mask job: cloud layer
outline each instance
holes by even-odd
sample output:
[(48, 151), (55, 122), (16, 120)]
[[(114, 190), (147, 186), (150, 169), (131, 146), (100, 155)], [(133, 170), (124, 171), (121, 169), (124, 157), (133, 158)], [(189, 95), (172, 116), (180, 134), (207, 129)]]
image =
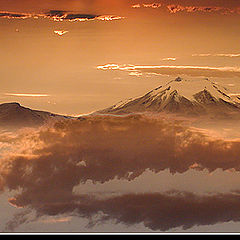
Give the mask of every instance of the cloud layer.
[[(239, 203), (239, 196), (229, 195), (226, 199), (219, 195), (212, 197), (200, 198), (178, 195), (130, 195), (104, 200), (90, 198), (84, 194), (76, 195), (73, 190), (79, 183), (84, 184), (87, 180), (102, 183), (115, 179), (122, 179), (133, 180), (147, 170), (155, 173), (168, 169), (173, 173), (183, 173), (191, 169), (201, 170), (206, 169), (211, 172), (219, 168), (224, 170), (231, 169), (240, 172), (240, 141), (226, 141), (209, 137), (193, 129), (184, 127), (178, 122), (172, 122), (168, 120), (158, 119), (137, 115), (132, 115), (124, 117), (98, 116), (87, 117), (76, 120), (67, 120), (56, 123), (54, 127), (44, 128), (35, 131), (23, 132), (15, 136), (1, 135), (0, 141), (2, 146), (0, 170), (0, 190), (19, 190), (17, 194), (9, 200), (11, 204), (17, 207), (29, 208), (35, 210), (38, 216), (47, 215), (56, 215), (66, 213), (75, 213), (79, 216), (90, 217), (100, 211), (107, 215), (107, 219), (113, 219), (128, 224), (144, 222), (145, 226), (155, 229), (166, 230), (173, 227), (182, 226), (186, 228), (196, 224), (211, 224), (223, 221), (238, 220), (239, 213), (235, 211)], [(129, 211), (125, 211), (127, 203), (133, 202), (139, 201), (142, 210), (133, 209), (135, 205), (129, 206)], [(192, 214), (191, 203), (195, 212), (201, 209), (206, 212), (198, 221), (198, 213)], [(219, 204), (219, 208), (214, 211), (209, 210), (209, 205)], [(168, 221), (159, 220), (159, 214), (165, 219), (172, 214)], [(180, 211), (178, 215), (174, 209), (173, 205)], [(168, 208), (163, 208), (164, 204), (170, 204)], [(207, 210), (211, 218), (207, 220)], [(142, 216), (133, 212), (142, 212)], [(230, 215), (233, 211), (237, 215)], [(182, 215), (179, 220), (175, 218)]]
[(98, 66), (97, 69), (102, 70), (116, 70), (125, 71), (131, 73), (146, 73), (153, 74), (166, 75), (171, 76), (184, 75), (192, 77), (219, 77), (223, 78), (240, 77), (240, 69), (237, 67), (207, 67), (209, 66), (204, 67), (200, 66), (173, 66), (175, 65), (169, 66), (165, 65), (155, 66), (148, 66), (140, 65), (142, 66), (128, 65), (122, 65), (122, 66), (115, 64), (105, 64), (107, 65)]

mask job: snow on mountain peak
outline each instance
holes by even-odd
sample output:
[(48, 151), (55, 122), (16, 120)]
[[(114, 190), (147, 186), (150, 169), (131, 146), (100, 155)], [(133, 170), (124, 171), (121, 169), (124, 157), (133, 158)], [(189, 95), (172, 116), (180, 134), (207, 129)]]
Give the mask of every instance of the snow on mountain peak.
[(200, 114), (207, 111), (207, 112), (216, 110), (221, 112), (222, 111), (240, 111), (240, 103), (230, 96), (227, 89), (208, 79), (209, 78), (202, 79), (188, 80), (178, 77), (177, 78), (167, 83), (166, 85), (160, 86), (142, 96), (137, 98), (133, 98), (119, 103), (111, 107), (99, 112), (102, 113), (120, 113), (143, 112), (149, 111), (154, 112), (158, 112), (165, 111), (175, 113), (183, 112), (184, 113), (196, 114)]

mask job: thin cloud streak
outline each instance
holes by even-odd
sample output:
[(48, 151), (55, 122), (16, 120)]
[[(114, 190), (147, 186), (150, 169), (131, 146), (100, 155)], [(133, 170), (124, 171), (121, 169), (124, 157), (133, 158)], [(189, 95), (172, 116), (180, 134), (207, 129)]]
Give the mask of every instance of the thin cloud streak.
[(24, 97), (48, 97), (51, 95), (45, 94), (33, 94), (19, 93), (4, 93), (4, 95), (9, 96)]
[(76, 22), (80, 22), (96, 20), (107, 21), (120, 20), (126, 18), (124, 17), (113, 15), (103, 15), (85, 14), (73, 13), (65, 11), (57, 10), (50, 10), (49, 12), (43, 13), (19, 13), (3, 11), (0, 11), (0, 18), (17, 19), (27, 19), (32, 18), (36, 19), (41, 18), (45, 18), (56, 21), (60, 22), (63, 21)]
[(192, 54), (193, 57), (226, 57), (235, 58), (240, 57), (240, 54)]
[(109, 64), (105, 64), (107, 65), (98, 66), (97, 69), (102, 70), (115, 70), (131, 72), (147, 73), (152, 74), (166, 75), (169, 76), (174, 75), (172, 76), (181, 75), (185, 75), (193, 77), (220, 77), (224, 78), (233, 77), (240, 77), (240, 68), (236, 67), (215, 67), (203, 66), (205, 67), (199, 66), (187, 66), (161, 65), (159, 66), (155, 65), (151, 66), (151, 65), (147, 66), (141, 65), (143, 66), (133, 65), (125, 65)]
[(180, 12), (184, 12), (182, 11), (189, 13), (201, 12), (208, 13), (214, 13), (228, 14), (235, 13), (239, 14), (239, 9), (233, 9), (220, 7), (210, 6), (188, 6), (176, 5), (172, 4), (174, 5), (168, 5), (167, 8), (169, 12), (174, 14)]
[(151, 4), (147, 3), (142, 3), (144, 4), (135, 4), (130, 7), (134, 8), (138, 8), (136, 9), (141, 8), (149, 8), (156, 9), (161, 7), (163, 5), (160, 3), (149, 3)]

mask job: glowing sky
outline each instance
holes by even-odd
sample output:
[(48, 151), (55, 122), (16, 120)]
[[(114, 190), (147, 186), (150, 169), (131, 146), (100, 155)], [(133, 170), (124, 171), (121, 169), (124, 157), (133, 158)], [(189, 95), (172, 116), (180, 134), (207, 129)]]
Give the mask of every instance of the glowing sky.
[[(146, 74), (146, 70), (140, 72), (110, 71), (100, 71), (97, 67), (109, 64), (142, 66), (146, 68), (150, 66), (162, 66), (164, 70), (168, 65), (168, 70), (174, 71), (182, 66), (185, 71), (179, 71), (186, 77), (210, 77), (224, 85), (229, 87), (233, 94), (240, 92), (240, 87), (238, 79), (240, 52), (238, 44), (240, 36), (239, 20), (240, 16), (240, 5), (237, 1), (203, 0), (199, 1), (187, 0), (132, 1), (128, 0), (111, 1), (107, 0), (45, 0), (41, 1), (27, 0), (0, 0), (0, 31), (1, 57), (0, 61), (1, 83), (0, 102), (19, 102), (28, 107), (46, 110), (59, 113), (76, 115), (104, 108), (124, 99), (137, 96), (172, 79), (173, 75), (169, 74), (163, 75)], [(186, 66), (196, 70), (194, 74), (186, 75)], [(221, 72), (223, 76), (208, 71), (213, 70), (229, 69)], [(49, 95), (46, 99), (35, 95)], [(24, 94), (36, 96), (26, 98)]]

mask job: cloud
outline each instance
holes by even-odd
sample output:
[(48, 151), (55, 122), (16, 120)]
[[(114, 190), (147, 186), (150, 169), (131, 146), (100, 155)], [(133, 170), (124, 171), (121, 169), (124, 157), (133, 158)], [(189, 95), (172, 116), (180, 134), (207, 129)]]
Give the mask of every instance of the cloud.
[(189, 13), (198, 12), (204, 12), (208, 13), (215, 12), (220, 12), (225, 14), (229, 13), (233, 13), (233, 10), (227, 8), (217, 7), (206, 6), (202, 7), (198, 6), (186, 6), (176, 5), (172, 4), (174, 5), (168, 5), (167, 8), (170, 13), (175, 13), (184, 11)]
[(50, 218), (42, 220), (39, 222), (51, 224), (53, 223), (57, 223), (70, 222), (71, 221), (71, 217), (62, 217), (60, 218)]
[[(76, 195), (68, 199), (59, 199), (58, 202), (49, 203), (43, 202), (34, 206), (38, 214), (36, 219), (46, 215), (51, 217), (47, 223), (51, 223), (59, 221), (71, 221), (71, 216), (65, 219), (55, 220), (54, 216), (62, 214), (69, 214), (73, 216), (81, 217), (89, 219), (88, 228), (100, 223), (105, 223), (109, 221), (116, 223), (121, 223), (130, 226), (136, 224), (142, 224), (149, 229), (157, 231), (166, 231), (177, 227), (186, 230), (194, 226), (205, 225), (211, 225), (233, 221), (240, 222), (240, 212), (239, 208), (240, 200), (240, 196), (239, 192), (220, 194), (198, 195), (187, 192), (170, 191), (163, 193), (141, 193), (137, 194), (133, 193), (118, 195), (120, 194), (113, 194), (107, 197), (99, 198), (93, 195)], [(21, 224), (29, 222), (25, 212), (19, 214), (6, 225), (6, 230), (13, 230)]]
[(128, 65), (122, 65), (122, 66), (115, 64), (105, 64), (107, 65), (98, 66), (97, 69), (102, 70), (118, 70), (122, 71), (153, 74), (166, 75), (171, 76), (184, 75), (192, 77), (220, 77), (224, 78), (233, 77), (240, 77), (240, 68), (236, 67), (211, 67), (205, 66), (207, 67), (197, 66), (169, 66), (165, 65), (153, 66), (149, 65), (149, 66), (140, 65), (142, 66)]
[(56, 21), (65, 21), (74, 22), (78, 21), (79, 22), (95, 20), (109, 21), (118, 20), (124, 19), (126, 17), (123, 17), (115, 15), (104, 15), (86, 14), (74, 13), (66, 11), (58, 10), (50, 10), (50, 11), (43, 13), (24, 13), (4, 12), (0, 12), (0, 18), (17, 19), (21, 19), (36, 18), (34, 19), (43, 18), (47, 18)]
[[(163, 1), (163, 0), (156, 3), (143, 3), (145, 2), (140, 3), (140, 2), (135, 4), (131, 6), (131, 8), (138, 9), (145, 8), (160, 9), (165, 9), (169, 12), (173, 14), (181, 12), (194, 13), (209, 13), (230, 14), (239, 14), (240, 12), (240, 5), (236, 6), (235, 4), (219, 4), (219, 2), (215, 1), (198, 1), (196, 4), (196, 1)], [(190, 5), (185, 5), (188, 4)]]
[[(240, 196), (238, 193), (222, 194), (218, 194), (207, 196), (199, 196), (185, 192), (172, 192), (168, 193), (155, 193), (129, 194), (101, 199), (88, 196), (83, 196), (69, 203), (67, 202), (63, 203), (62, 206), (63, 211), (70, 212), (74, 209), (78, 215), (91, 219), (95, 215), (101, 212), (103, 216), (99, 218), (98, 222), (105, 222), (111, 220), (115, 220), (116, 223), (122, 223), (128, 225), (143, 223), (148, 228), (152, 230), (157, 230), (166, 231), (176, 227), (181, 227), (186, 230), (194, 226), (205, 225), (213, 225), (213, 224), (240, 220), (240, 212), (239, 208), (240, 200)], [(40, 206), (40, 211), (47, 212), (54, 215), (58, 210), (62, 203), (55, 205)]]
[(142, 4), (135, 4), (130, 7), (135, 8), (149, 8), (156, 9), (161, 7), (163, 5), (160, 3), (144, 3)]
[(19, 93), (4, 93), (4, 95), (9, 96), (24, 97), (48, 97), (51, 95), (45, 94), (33, 94)]
[(176, 61), (178, 59), (176, 58), (171, 57), (167, 58), (163, 58), (162, 61)]
[(66, 34), (67, 32), (68, 34), (68, 31), (62, 30), (55, 30), (54, 33), (60, 36), (62, 36)]
[(194, 54), (191, 56), (196, 57), (223, 57), (236, 58), (240, 57), (240, 54)]
[[(0, 135), (0, 143), (7, 145), (1, 150), (0, 171), (0, 190), (14, 190), (18, 192), (8, 201), (13, 205), (19, 208), (29, 208), (36, 211), (37, 216), (47, 215), (52, 216), (67, 213), (77, 212), (78, 216), (90, 217), (100, 211), (108, 215), (107, 219), (112, 219), (129, 224), (144, 222), (146, 226), (152, 229), (164, 230), (177, 226), (189, 227), (194, 224), (205, 224), (204, 220), (211, 225), (220, 221), (237, 220), (234, 215), (229, 215), (236, 210), (236, 205), (240, 203), (239, 196), (231, 195), (226, 199), (219, 195), (215, 197), (201, 198), (183, 196), (147, 195), (129, 195), (106, 200), (95, 199), (80, 193), (80, 197), (74, 193), (74, 187), (85, 183), (89, 180), (95, 182), (103, 183), (115, 179), (124, 179), (132, 181), (147, 170), (157, 173), (168, 168), (171, 173), (183, 173), (191, 169), (202, 170), (206, 169), (211, 172), (217, 169), (240, 171), (240, 141), (236, 140), (232, 141), (215, 138), (206, 135), (197, 130), (183, 126), (180, 122), (167, 120), (141, 115), (131, 115), (122, 117), (106, 116), (90, 116), (82, 117), (78, 120), (59, 121), (52, 127), (44, 127), (39, 129), (24, 131), (10, 135)], [(134, 203), (139, 202), (139, 208), (134, 215)], [(22, 216), (15, 220), (20, 223), (28, 219)], [(217, 206), (213, 204), (219, 204), (219, 209), (211, 210), (210, 206)], [(203, 213), (198, 221), (200, 209)], [(207, 209), (209, 213), (209, 223), (207, 217)], [(159, 220), (159, 213), (164, 220)], [(171, 216), (166, 224), (167, 216)], [(131, 204), (126, 209), (126, 203)], [(17, 226), (12, 222), (10, 226)], [(232, 209), (229, 204), (233, 204)]]
[(16, 19), (24, 19), (31, 18), (32, 16), (32, 14), (22, 13), (10, 12), (4, 11), (0, 11), (0, 18)]

